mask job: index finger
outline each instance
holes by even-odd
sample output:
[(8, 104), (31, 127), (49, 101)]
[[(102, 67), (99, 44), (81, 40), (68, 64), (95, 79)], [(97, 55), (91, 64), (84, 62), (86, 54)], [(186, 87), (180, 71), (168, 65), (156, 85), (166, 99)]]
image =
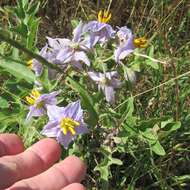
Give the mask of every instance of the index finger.
[(17, 181), (34, 176), (46, 170), (51, 166), (59, 159), (61, 152), (60, 147), (56, 141), (52, 139), (43, 139), (35, 144), (24, 152), (14, 156), (7, 156), (0, 158), (0, 189), (3, 189), (8, 187)]

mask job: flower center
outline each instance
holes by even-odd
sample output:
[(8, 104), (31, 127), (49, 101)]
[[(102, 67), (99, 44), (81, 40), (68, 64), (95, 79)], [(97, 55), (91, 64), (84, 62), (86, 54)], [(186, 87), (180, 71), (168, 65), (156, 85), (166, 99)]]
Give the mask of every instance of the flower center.
[(80, 124), (80, 123), (72, 119), (73, 118), (65, 117), (67, 118), (63, 118), (60, 123), (60, 126), (63, 133), (65, 135), (69, 132), (71, 132), (72, 135), (75, 135), (76, 134), (75, 127), (79, 126)]
[(106, 78), (101, 78), (103, 79), (99, 82), (103, 85), (106, 85), (108, 83), (108, 79)]
[(105, 9), (104, 11), (100, 10), (98, 13), (98, 21), (102, 23), (108, 23), (110, 21), (111, 17), (111, 12), (110, 14), (108, 10), (106, 11)]
[[(36, 100), (41, 96), (39, 95), (41, 95), (37, 89), (33, 89), (30, 95), (31, 96), (26, 96), (26, 100), (30, 105), (34, 105)], [(41, 103), (39, 103), (40, 105), (39, 104), (40, 108), (42, 106)]]
[(143, 48), (147, 47), (147, 39), (144, 37), (139, 38), (134, 39), (134, 41), (133, 42), (135, 47), (139, 48)]
[(80, 49), (80, 46), (78, 42), (72, 42), (70, 46), (72, 48), (75, 50)]

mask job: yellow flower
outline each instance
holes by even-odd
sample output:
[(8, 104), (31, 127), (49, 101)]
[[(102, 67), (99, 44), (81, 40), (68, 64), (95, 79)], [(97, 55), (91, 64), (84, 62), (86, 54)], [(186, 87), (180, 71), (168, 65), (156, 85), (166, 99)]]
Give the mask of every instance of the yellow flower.
[(33, 60), (32, 59), (28, 61), (27, 62), (27, 67), (30, 69), (32, 69)]
[(66, 135), (69, 130), (73, 136), (74, 134), (75, 136), (76, 132), (74, 128), (77, 126), (80, 126), (80, 123), (76, 121), (72, 120), (74, 119), (67, 117), (65, 119), (64, 117), (61, 121), (60, 126), (64, 135)]
[(138, 48), (143, 48), (147, 47), (147, 44), (148, 40), (144, 37), (140, 37), (142, 38), (135, 38), (133, 42), (135, 47)]
[(108, 12), (110, 11), (103, 10), (105, 11), (100, 10), (98, 13), (98, 21), (102, 23), (108, 23), (110, 21), (111, 17), (111, 13)]
[(41, 94), (40, 93), (37, 89), (33, 89), (30, 95), (31, 96), (26, 96), (26, 100), (30, 105), (34, 105), (36, 100), (40, 97)]

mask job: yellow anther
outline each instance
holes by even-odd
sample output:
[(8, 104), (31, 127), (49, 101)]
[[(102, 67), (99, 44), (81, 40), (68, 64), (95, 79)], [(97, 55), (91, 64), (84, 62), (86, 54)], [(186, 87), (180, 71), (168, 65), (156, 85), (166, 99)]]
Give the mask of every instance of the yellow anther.
[[(26, 100), (30, 105), (34, 105), (36, 100), (41, 96), (39, 95), (41, 95), (37, 89), (33, 89), (31, 92), (30, 96), (26, 96)], [(41, 104), (40, 105), (41, 107)]]
[(27, 67), (30, 69), (32, 69), (33, 60), (32, 59), (28, 61), (27, 62)]
[(102, 23), (108, 23), (110, 21), (111, 17), (111, 13), (108, 12), (110, 11), (104, 10), (105, 11), (100, 10), (98, 13), (98, 21)]
[(35, 99), (39, 98), (40, 94), (41, 95), (37, 89), (33, 89), (31, 93), (31, 96), (35, 98)]
[(70, 134), (75, 135), (76, 133), (76, 132), (72, 127), (68, 127), (68, 130), (72, 133)]
[(26, 96), (26, 100), (30, 105), (34, 105), (35, 101), (34, 99), (29, 96)]
[(68, 118), (63, 118), (60, 123), (60, 126), (64, 135), (65, 135), (69, 132), (68, 131), (73, 135), (77, 134), (76, 133), (75, 129), (74, 129), (75, 127), (80, 125), (80, 123), (76, 121), (75, 122), (72, 118), (66, 117)]
[(139, 48), (143, 48), (147, 47), (147, 44), (148, 40), (144, 37), (139, 38), (134, 39), (134, 41), (133, 42), (135, 47)]
[(67, 128), (65, 127), (60, 128), (62, 129), (64, 135), (68, 134), (67, 133)]

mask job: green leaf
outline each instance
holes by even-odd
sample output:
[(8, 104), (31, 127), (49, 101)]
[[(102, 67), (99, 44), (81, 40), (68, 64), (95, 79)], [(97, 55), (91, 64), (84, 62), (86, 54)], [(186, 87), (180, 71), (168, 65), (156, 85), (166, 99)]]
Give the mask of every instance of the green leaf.
[(29, 8), (27, 12), (28, 15), (34, 15), (38, 12), (40, 4), (40, 2), (37, 2), (33, 3), (33, 4), (29, 6)]
[(108, 181), (109, 171), (109, 167), (107, 158), (104, 162), (98, 165), (94, 168), (94, 171), (99, 171), (100, 173), (101, 179), (106, 180), (104, 181)]
[(134, 98), (133, 97), (129, 97), (127, 101), (124, 105), (121, 106), (121, 110), (119, 111), (123, 112), (122, 117), (129, 118), (127, 117), (132, 117), (132, 116), (134, 109), (134, 105), (133, 101), (134, 103)]
[(152, 151), (158, 155), (163, 156), (166, 154), (165, 150), (164, 149), (161, 145), (158, 140), (153, 144), (152, 143), (150, 147)]
[(134, 62), (136, 61), (132, 62), (131, 70), (132, 69), (134, 71), (140, 72), (141, 71), (140, 64), (142, 62)]
[(152, 132), (152, 131), (149, 130), (145, 132), (140, 133), (142, 134), (142, 135), (146, 140), (149, 144), (150, 145), (150, 149), (155, 153), (158, 155), (162, 156), (166, 154), (164, 149), (159, 142), (157, 135)]
[(114, 158), (112, 157), (109, 163), (110, 163), (111, 166), (113, 164), (118, 165), (122, 165), (123, 163), (120, 159)]
[(69, 82), (68, 86), (72, 87), (74, 90), (78, 92), (81, 98), (83, 106), (88, 110), (89, 114), (89, 120), (88, 122), (93, 126), (97, 124), (98, 119), (98, 115), (94, 107), (93, 99), (92, 98), (88, 93), (86, 89), (80, 84), (71, 78), (67, 77), (67, 79), (65, 79)]
[(121, 122), (122, 121), (126, 123), (132, 127), (135, 125), (136, 121), (136, 117), (133, 116), (134, 108), (134, 99), (135, 98), (132, 97), (128, 98), (127, 102), (122, 106), (120, 111), (122, 114)]
[(177, 121), (179, 122), (172, 122), (167, 124), (163, 129), (165, 131), (170, 131), (168, 132), (175, 131), (181, 127), (181, 122)]
[(42, 82), (43, 88), (49, 92), (52, 87), (51, 83), (49, 79), (49, 71), (47, 67), (44, 67), (42, 74), (40, 77), (40, 81)]
[(169, 118), (169, 119), (161, 122), (161, 129), (165, 127), (170, 123), (173, 122), (173, 118)]
[[(150, 66), (154, 69), (158, 70), (159, 68), (158, 63), (154, 61), (150, 60), (152, 59), (147, 59), (145, 62), (146, 64)], [(149, 52), (149, 57), (152, 58), (153, 58), (154, 54), (154, 46), (151, 46)]]
[(74, 19), (72, 19), (71, 22), (72, 27), (74, 28), (78, 26), (79, 22), (78, 20)]
[(27, 38), (28, 32), (27, 26), (28, 25), (24, 24), (23, 20), (21, 23), (14, 28), (11, 28), (11, 32), (12, 31), (16, 33), (24, 38)]
[(30, 18), (29, 23), (30, 21), (29, 25), (29, 29), (27, 41), (27, 48), (32, 49), (35, 44), (36, 44), (37, 36), (38, 28), (40, 19), (39, 21), (39, 19), (31, 20)]
[(0, 108), (5, 109), (3, 108), (8, 108), (9, 106), (9, 104), (7, 100), (1, 97), (0, 98)]
[(156, 134), (155, 134), (150, 130), (146, 130), (145, 132), (141, 132), (142, 136), (151, 144), (152, 144), (156, 143), (154, 142), (157, 141), (158, 138)]
[(29, 4), (29, 0), (22, 0), (22, 2), (24, 10), (26, 10)]
[(25, 17), (24, 5), (23, 0), (17, 0), (17, 6), (15, 10), (15, 12), (20, 19)]
[(34, 82), (36, 77), (35, 77), (34, 73), (30, 70), (26, 66), (12, 61), (7, 59), (7, 60), (0, 59), (0, 67), (1, 67), (12, 75), (16, 77), (18, 79), (23, 79), (30, 83), (33, 83)]
[(142, 120), (139, 122), (139, 126), (141, 131), (145, 131), (149, 128), (151, 128), (152, 130), (153, 126), (155, 126), (157, 124), (161, 123), (159, 122), (164, 122), (170, 120), (171, 122), (170, 118), (166, 117), (161, 117), (163, 118), (151, 118), (147, 120)]
[(101, 180), (102, 179), (106, 181), (108, 181), (108, 179), (110, 171), (110, 166), (114, 164), (117, 165), (122, 165), (123, 163), (120, 159), (114, 158), (112, 157), (112, 153), (110, 147), (104, 146), (103, 145), (100, 149), (100, 152), (104, 155), (104, 159), (102, 160), (100, 164), (97, 165), (94, 169), (95, 171), (99, 171), (101, 176)]

